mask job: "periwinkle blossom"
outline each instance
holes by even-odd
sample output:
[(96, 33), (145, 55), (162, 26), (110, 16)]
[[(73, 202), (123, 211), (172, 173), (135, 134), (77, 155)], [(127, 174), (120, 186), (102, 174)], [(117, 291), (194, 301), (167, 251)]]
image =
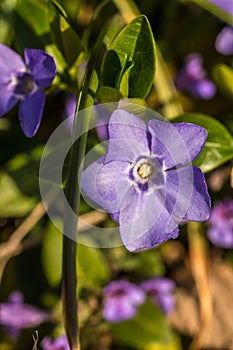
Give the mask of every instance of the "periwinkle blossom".
[(175, 302), (174, 292), (175, 290), (175, 284), (171, 279), (162, 277), (157, 277), (143, 282), (141, 285), (144, 291), (145, 291), (155, 304), (159, 305), (165, 314), (169, 314), (170, 313), (174, 310)]
[(64, 335), (63, 335), (53, 340), (48, 336), (44, 337), (42, 340), (40, 345), (41, 345), (43, 350), (70, 350), (70, 348), (67, 337)]
[[(96, 131), (98, 136), (101, 141), (104, 141), (108, 139), (108, 132), (107, 125), (109, 121), (110, 117), (110, 112), (103, 106), (98, 104), (98, 102), (95, 102), (95, 105), (98, 105), (98, 107), (95, 111), (96, 113), (95, 117), (95, 121)], [(68, 93), (65, 100), (65, 103), (63, 115), (63, 119), (69, 118), (68, 119), (68, 128), (70, 132), (72, 132), (74, 119), (75, 112), (77, 101), (77, 95), (74, 93)]]
[(203, 63), (202, 56), (198, 53), (192, 53), (186, 57), (183, 67), (180, 70), (175, 78), (175, 83), (178, 89), (182, 91), (190, 93), (193, 97), (203, 99), (209, 100), (215, 95), (216, 91), (216, 87), (214, 83), (210, 80), (207, 77), (206, 71), (203, 67)]
[(35, 327), (49, 320), (50, 318), (50, 314), (40, 309), (29, 304), (23, 303), (23, 296), (19, 291), (15, 291), (10, 294), (6, 303), (0, 303), (0, 323), (7, 331), (9, 333), (14, 337), (18, 336), (21, 329), (30, 328)]
[(116, 323), (133, 318), (136, 314), (139, 306), (144, 303), (145, 299), (145, 294), (143, 290), (138, 286), (134, 284), (127, 281), (120, 280), (110, 282), (105, 288), (103, 292), (104, 296), (104, 300), (103, 317), (108, 321), (112, 323)]
[(174, 124), (154, 119), (149, 121), (148, 125), (138, 117), (122, 109), (118, 109), (113, 112), (108, 125), (109, 140), (106, 155), (101, 157), (87, 167), (82, 174), (81, 187), (88, 197), (107, 211), (112, 214), (113, 218), (119, 222), (119, 229), (123, 243), (128, 250), (135, 251), (153, 247), (171, 238), (176, 238), (179, 232), (178, 224), (189, 220), (194, 221), (204, 221), (208, 219), (210, 214), (210, 201), (203, 173), (199, 168), (190, 164), (201, 152), (207, 137), (207, 133), (205, 129), (197, 125), (189, 123), (180, 123)]
[(38, 129), (41, 122), (45, 101), (45, 93), (42, 91), (47, 88), (52, 82), (56, 73), (56, 66), (54, 58), (42, 50), (34, 49), (25, 49), (24, 52), (25, 64), (20, 55), (7, 46), (0, 44), (0, 117), (2, 116), (12, 109), (17, 102), (20, 101), (19, 112), (19, 118), (23, 132), (28, 137), (34, 136)]
[(209, 222), (210, 226), (207, 233), (210, 241), (215, 245), (222, 248), (231, 249), (233, 248), (233, 199), (226, 199), (221, 202), (217, 202), (214, 206), (212, 210)]
[[(218, 35), (215, 42), (215, 47), (218, 52), (224, 55), (233, 55), (233, 27), (231, 26), (225, 26)], [(232, 2), (232, 6), (233, 8), (233, 4)]]

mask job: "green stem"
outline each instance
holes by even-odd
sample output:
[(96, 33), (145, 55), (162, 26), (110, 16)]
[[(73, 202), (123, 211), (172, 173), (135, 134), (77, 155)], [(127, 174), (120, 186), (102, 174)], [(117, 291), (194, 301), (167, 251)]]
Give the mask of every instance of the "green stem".
[[(107, 19), (93, 49), (92, 54), (88, 63), (87, 71), (79, 97), (76, 109), (72, 137), (73, 142), (69, 157), (67, 179), (65, 190), (67, 200), (74, 213), (66, 212), (64, 216), (64, 222), (63, 227), (64, 231), (63, 240), (63, 258), (62, 287), (63, 311), (64, 315), (64, 323), (71, 350), (80, 350), (78, 326), (78, 303), (76, 294), (77, 292), (77, 283), (78, 283), (76, 262), (78, 237), (77, 233), (78, 217), (80, 202), (79, 173), (82, 171), (82, 162), (85, 154), (87, 139), (87, 132), (91, 116), (90, 111), (85, 113), (84, 117), (79, 118), (79, 112), (89, 105), (94, 103), (94, 97), (89, 95), (95, 66), (99, 55), (100, 49), (106, 30), (106, 26), (109, 20)], [(75, 241), (69, 238), (67, 234), (69, 232), (76, 233), (76, 239)], [(96, 91), (92, 91), (92, 95), (96, 93)]]
[[(78, 324), (77, 309), (78, 305), (76, 296), (77, 290), (77, 272), (76, 266), (77, 242), (69, 238), (66, 233), (69, 232), (77, 232), (78, 217), (77, 215), (66, 213), (64, 218), (63, 251), (63, 262), (62, 285), (62, 292), (64, 319), (65, 329), (68, 337), (71, 350), (76, 350), (80, 349), (79, 344)], [(87, 74), (83, 89), (79, 96), (74, 122), (73, 141), (76, 140), (77, 131), (81, 135), (73, 145), (70, 154), (68, 168), (67, 181), (65, 191), (68, 202), (74, 213), (79, 213), (80, 197), (80, 193), (78, 179), (79, 172), (85, 152), (87, 137), (87, 133), (82, 131), (87, 130), (89, 123), (89, 116), (87, 113), (86, 118), (78, 118), (78, 112), (86, 106), (87, 95), (91, 80), (92, 70), (90, 69)]]

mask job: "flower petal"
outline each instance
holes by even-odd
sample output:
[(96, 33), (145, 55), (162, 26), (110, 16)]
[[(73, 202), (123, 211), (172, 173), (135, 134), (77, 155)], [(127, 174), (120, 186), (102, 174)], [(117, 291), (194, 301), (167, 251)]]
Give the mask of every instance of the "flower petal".
[(8, 81), (9, 83), (9, 80), (14, 73), (18, 71), (25, 71), (26, 67), (20, 55), (18, 54), (13, 50), (7, 46), (0, 44), (0, 82), (4, 81), (4, 82)]
[(17, 97), (13, 95), (12, 87), (7, 84), (0, 84), (0, 117), (7, 113), (13, 106), (17, 103), (18, 99)]
[(19, 117), (21, 124), (22, 129), (24, 133), (27, 137), (31, 137), (35, 135), (39, 127), (41, 120), (43, 112), (45, 101), (45, 94), (41, 91), (35, 91), (29, 95), (24, 98), (21, 102), (19, 110)]
[(224, 55), (232, 55), (233, 53), (233, 27), (227, 26), (226, 25), (218, 35), (215, 42), (215, 47), (218, 52)]
[(55, 76), (56, 72), (56, 64), (54, 58), (45, 52), (41, 50), (33, 49), (25, 49), (24, 52), (25, 57), (25, 61), (30, 70), (35, 82), (39, 88), (43, 89), (49, 86), (52, 82)]
[(200, 169), (194, 166), (187, 166), (176, 170), (170, 170), (166, 172), (166, 185), (167, 201), (166, 205), (171, 215), (181, 222), (181, 221), (185, 220), (192, 221), (204, 221), (208, 219), (210, 215), (210, 200), (207, 189), (204, 176)]
[(167, 122), (163, 122), (156, 120), (150, 120), (148, 126), (152, 136), (152, 146), (151, 144), (152, 153), (158, 157), (166, 170), (173, 167), (187, 164), (194, 160), (198, 156), (202, 150), (207, 137), (207, 133), (204, 128), (194, 124), (188, 123), (177, 123), (172, 124)]
[(120, 210), (123, 199), (129, 190), (131, 186), (127, 170), (128, 168), (128, 164), (124, 162), (120, 162), (116, 161), (104, 164), (104, 157), (101, 157), (86, 168), (82, 174), (81, 185), (82, 190), (95, 202), (110, 213), (115, 213)]
[(119, 109), (114, 111), (110, 119), (108, 128), (109, 136), (109, 140), (108, 151), (106, 157), (106, 162), (113, 160), (117, 160), (132, 161), (136, 158), (141, 155), (149, 154), (150, 153), (148, 141), (148, 134), (146, 125), (141, 119), (130, 113), (124, 110)]
[(135, 189), (134, 193), (130, 193), (130, 201), (128, 197), (128, 205), (124, 209), (120, 211), (119, 220), (119, 227), (122, 240), (127, 249), (131, 251), (136, 251), (150, 248), (171, 238), (176, 238), (179, 232), (177, 225), (165, 207), (165, 199), (163, 199), (163, 195), (157, 191), (150, 192), (138, 191)]

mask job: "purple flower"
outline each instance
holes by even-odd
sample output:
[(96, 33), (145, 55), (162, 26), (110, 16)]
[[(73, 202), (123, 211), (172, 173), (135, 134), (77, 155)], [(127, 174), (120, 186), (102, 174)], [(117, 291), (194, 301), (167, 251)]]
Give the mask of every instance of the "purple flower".
[(43, 349), (44, 350), (70, 350), (70, 349), (67, 338), (65, 335), (63, 335), (54, 340), (50, 340), (52, 339), (48, 336), (47, 336), (41, 341), (41, 345)]
[(143, 304), (145, 297), (144, 291), (139, 287), (131, 283), (121, 280), (123, 281), (114, 281), (107, 285), (104, 289), (104, 296), (105, 294), (103, 314), (104, 318), (110, 322), (115, 323), (125, 320), (133, 318), (137, 312), (137, 309), (139, 305)]
[(215, 42), (215, 47), (218, 52), (224, 55), (232, 55), (233, 53), (233, 27), (227, 26), (226, 25), (218, 35)]
[(21, 101), (19, 109), (19, 118), (23, 132), (28, 137), (34, 136), (37, 131), (40, 124), (45, 102), (45, 95), (42, 90), (48, 87), (52, 82), (56, 73), (56, 65), (54, 59), (42, 50), (30, 49), (24, 49), (25, 64), (22, 59), (21, 56), (8, 47), (0, 43), (0, 116), (2, 116), (8, 112), (19, 100)]
[[(110, 113), (104, 106), (100, 105), (96, 102), (95, 101), (95, 105), (98, 105), (98, 107), (99, 108), (95, 109), (96, 114), (95, 117), (96, 131), (98, 136), (101, 141), (104, 141), (108, 139), (108, 130), (107, 126), (110, 118)], [(69, 93), (66, 98), (65, 102), (65, 106), (63, 115), (63, 119), (68, 118), (69, 122), (68, 127), (71, 133), (72, 131), (75, 112), (77, 100), (77, 95), (73, 93)]]
[(225, 248), (229, 249), (233, 248), (233, 200), (228, 199), (221, 202), (216, 203), (213, 208), (209, 222), (210, 226), (207, 233), (210, 240), (214, 245)]
[(184, 221), (203, 221), (209, 219), (210, 209), (210, 201), (205, 182), (204, 176), (200, 169), (189, 164), (200, 154), (206, 140), (207, 134), (206, 130), (200, 126), (188, 123), (172, 124), (153, 119), (149, 121), (148, 126), (136, 116), (124, 110), (117, 110), (113, 112), (108, 126), (109, 138), (107, 153), (85, 169), (82, 176), (81, 186), (84, 191), (93, 201), (112, 214), (113, 218), (119, 222), (119, 228), (123, 244), (131, 251), (135, 251), (150, 248), (171, 238), (176, 238), (179, 232), (178, 224)]
[(214, 5), (218, 7), (230, 15), (233, 16), (233, 4), (232, 0), (208, 0), (208, 2), (213, 4)]
[(7, 331), (15, 337), (17, 337), (21, 329), (34, 327), (50, 319), (50, 315), (46, 312), (39, 309), (29, 304), (23, 303), (23, 297), (21, 293), (16, 291), (9, 294), (8, 302), (0, 304), (0, 324), (4, 326)]
[(173, 311), (175, 304), (174, 292), (175, 288), (175, 283), (171, 280), (167, 278), (162, 278), (157, 277), (159, 278), (154, 278), (150, 280), (148, 280), (142, 283), (141, 286), (145, 291), (151, 297), (155, 304), (159, 305), (163, 311), (167, 314)]
[(211, 99), (215, 95), (216, 91), (216, 87), (214, 83), (210, 80), (206, 78), (206, 72), (203, 67), (203, 63), (201, 55), (197, 53), (192, 53), (186, 57), (184, 65), (177, 75), (175, 79), (175, 83), (178, 89), (190, 93), (193, 97), (198, 98), (207, 99), (205, 100)]

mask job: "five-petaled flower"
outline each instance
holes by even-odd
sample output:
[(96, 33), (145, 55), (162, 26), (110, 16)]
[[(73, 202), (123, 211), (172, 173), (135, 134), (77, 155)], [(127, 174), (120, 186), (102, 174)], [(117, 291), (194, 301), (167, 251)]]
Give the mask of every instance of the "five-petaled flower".
[(210, 226), (208, 230), (208, 236), (210, 240), (214, 245), (228, 249), (233, 249), (233, 200), (226, 199), (221, 202), (218, 202), (214, 205), (209, 222)]
[(147, 127), (145, 122), (138, 117), (122, 109), (114, 110), (109, 122), (108, 129), (109, 138), (107, 153), (87, 167), (82, 174), (81, 186), (86, 195), (103, 208), (112, 214), (113, 218), (119, 222), (119, 228), (123, 244), (131, 251), (135, 251), (153, 247), (171, 238), (176, 238), (179, 232), (178, 224), (189, 220), (196, 221), (204, 221), (208, 219), (210, 214), (210, 201), (203, 173), (199, 168), (190, 164), (201, 152), (207, 137), (207, 133), (205, 129), (197, 125), (189, 123), (181, 123), (173, 124), (158, 120), (150, 120)]
[(138, 286), (134, 284), (127, 281), (122, 280), (118, 280), (110, 283), (105, 287), (103, 292), (105, 296), (104, 301), (103, 317), (108, 321), (114, 323), (133, 318), (136, 315), (139, 304), (140, 306), (145, 300), (145, 294), (143, 290)]
[(28, 137), (34, 136), (38, 129), (41, 121), (45, 102), (45, 94), (42, 90), (48, 87), (52, 82), (56, 73), (56, 66), (54, 58), (42, 50), (34, 49), (24, 49), (25, 63), (23, 61), (20, 55), (7, 46), (0, 44), (0, 117), (7, 113), (20, 99), (19, 117), (24, 134)]

